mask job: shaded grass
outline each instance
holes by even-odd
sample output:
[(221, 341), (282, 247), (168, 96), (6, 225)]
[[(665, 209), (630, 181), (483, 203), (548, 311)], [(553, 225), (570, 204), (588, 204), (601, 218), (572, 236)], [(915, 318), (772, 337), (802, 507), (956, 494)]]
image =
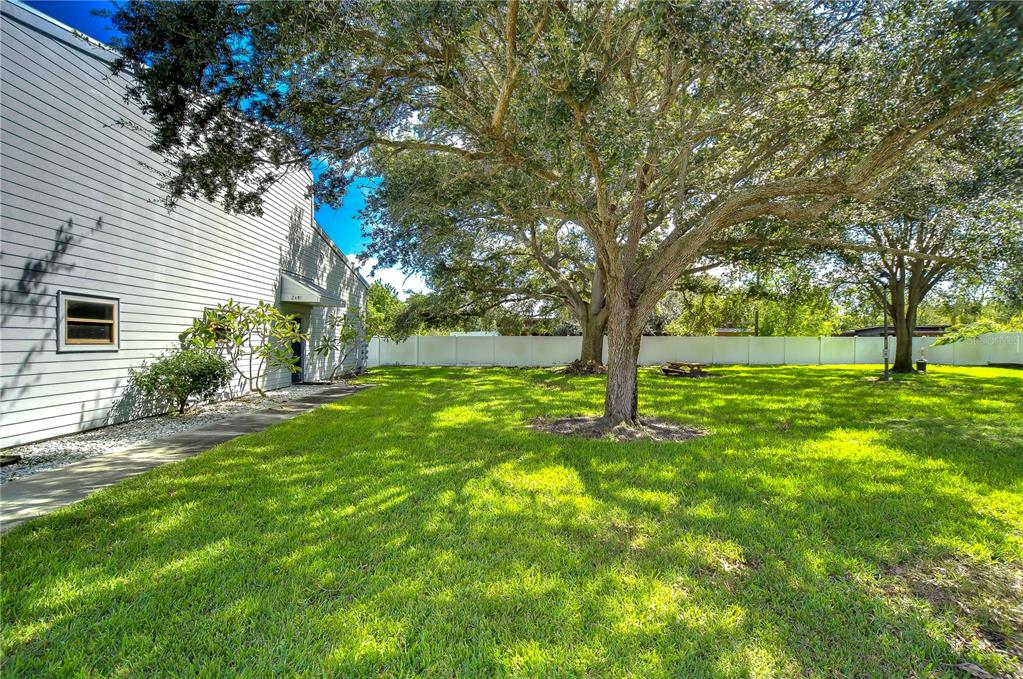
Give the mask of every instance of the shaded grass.
[[(711, 435), (683, 443), (585, 441), (537, 433), (525, 426), (532, 418), (599, 413), (603, 380), (539, 370), (387, 368), (365, 378), (376, 388), (99, 493), (83, 503), (16, 529), (2, 539), (3, 674), (11, 676), (245, 674), (490, 676), (494, 675), (789, 676), (955, 676), (951, 664), (966, 659), (997, 673), (1019, 672), (1018, 586), (1023, 555), (1023, 373), (996, 369), (935, 368), (932, 374), (878, 384), (864, 367), (736, 367), (714, 380), (673, 380), (645, 370), (640, 395), (641, 412), (711, 430)], [(934, 588), (935, 574), (949, 573), (950, 586)]]

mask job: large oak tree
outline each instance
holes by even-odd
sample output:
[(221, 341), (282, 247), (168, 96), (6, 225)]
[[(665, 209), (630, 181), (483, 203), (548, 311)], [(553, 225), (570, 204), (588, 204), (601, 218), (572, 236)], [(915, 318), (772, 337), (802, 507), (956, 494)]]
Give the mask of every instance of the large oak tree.
[(337, 202), (370, 148), (446, 154), (477, 165), (481, 174), (493, 167), (528, 177), (542, 192), (531, 198), (551, 216), (584, 228), (604, 276), (609, 346), (605, 415), (611, 423), (637, 420), (637, 355), (645, 320), (678, 277), (701, 259), (712, 241), (752, 220), (814, 220), (845, 201), (872, 199), (909, 165), (921, 144), (999, 106), (1020, 106), (1023, 6), (1007, 2), (929, 3), (912, 0), (885, 2), (517, 2), (498, 3), (324, 2), (251, 4), (131, 2), (116, 14), (115, 25), (126, 34), (120, 67), (133, 69), (138, 84), (132, 91), (156, 126), (155, 148), (175, 159), (170, 194), (220, 197), (230, 209), (258, 209), (259, 195), (283, 173), (318, 157), (330, 166), (316, 186), (320, 199)]

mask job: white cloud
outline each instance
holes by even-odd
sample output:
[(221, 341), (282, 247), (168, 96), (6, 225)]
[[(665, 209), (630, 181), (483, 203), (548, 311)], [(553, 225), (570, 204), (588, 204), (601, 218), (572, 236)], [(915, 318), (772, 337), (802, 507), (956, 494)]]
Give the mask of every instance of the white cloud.
[(399, 298), (403, 300), (413, 293), (425, 293), (431, 291), (422, 276), (416, 273), (408, 274), (396, 268), (377, 268), (375, 272), (371, 272), (378, 261), (373, 257), (360, 264), (357, 257), (349, 254), (349, 259), (352, 263), (369, 282), (379, 281), (385, 284), (389, 284), (398, 290)]

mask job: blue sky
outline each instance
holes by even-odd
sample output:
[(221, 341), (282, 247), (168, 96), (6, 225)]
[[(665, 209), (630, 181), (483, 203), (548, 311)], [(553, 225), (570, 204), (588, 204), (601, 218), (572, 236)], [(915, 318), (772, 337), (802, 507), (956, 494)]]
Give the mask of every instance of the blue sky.
[[(363, 247), (364, 239), (361, 233), (361, 224), (357, 214), (365, 205), (366, 194), (378, 184), (378, 180), (358, 180), (348, 192), (341, 208), (320, 207), (316, 212), (317, 221), (346, 254), (359, 254)], [(27, 4), (69, 26), (101, 42), (110, 43), (117, 34), (112, 28), (108, 19), (94, 16), (93, 10), (111, 10), (115, 8), (114, 3), (107, 0), (24, 0)], [(392, 277), (391, 281), (399, 290), (409, 286), (403, 282), (403, 277)]]

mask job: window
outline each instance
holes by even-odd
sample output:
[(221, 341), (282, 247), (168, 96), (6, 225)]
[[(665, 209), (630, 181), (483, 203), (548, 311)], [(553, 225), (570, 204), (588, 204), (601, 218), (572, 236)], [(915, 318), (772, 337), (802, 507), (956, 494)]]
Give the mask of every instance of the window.
[(69, 293), (61, 291), (58, 295), (58, 351), (68, 352), (87, 351), (117, 351), (119, 347), (119, 299)]

